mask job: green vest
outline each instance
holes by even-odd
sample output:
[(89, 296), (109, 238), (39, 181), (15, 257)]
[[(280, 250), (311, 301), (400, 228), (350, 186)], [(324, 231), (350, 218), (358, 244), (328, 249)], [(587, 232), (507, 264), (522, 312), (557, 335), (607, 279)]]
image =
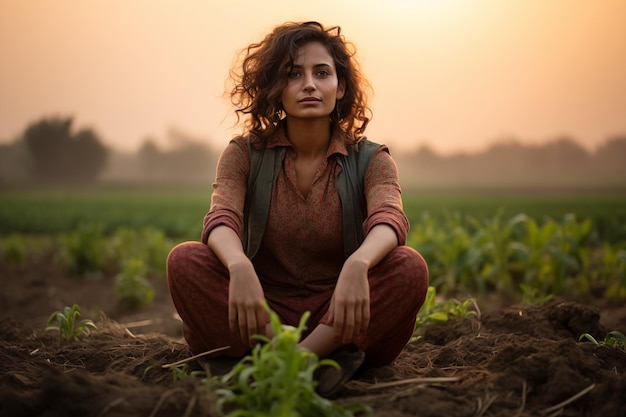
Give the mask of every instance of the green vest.
[[(257, 149), (247, 140), (251, 160), (244, 209), (244, 229), (242, 237), (242, 242), (247, 256), (251, 259), (255, 256), (260, 246), (269, 213), (273, 186), (282, 167), (287, 147), (280, 147)], [(358, 141), (358, 153), (352, 147), (348, 147), (348, 155), (336, 154), (337, 162), (342, 168), (336, 179), (336, 186), (341, 200), (343, 217), (344, 249), (345, 258), (351, 255), (360, 245), (364, 239), (362, 224), (367, 215), (367, 209), (364, 190), (364, 178), (372, 156), (381, 145), (365, 140)]]

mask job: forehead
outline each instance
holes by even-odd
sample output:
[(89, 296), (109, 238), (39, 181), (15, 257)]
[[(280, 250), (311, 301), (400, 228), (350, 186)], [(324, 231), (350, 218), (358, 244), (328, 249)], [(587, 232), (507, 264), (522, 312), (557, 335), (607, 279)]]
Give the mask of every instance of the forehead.
[(334, 60), (326, 47), (322, 43), (315, 41), (301, 45), (297, 50), (295, 55), (293, 64), (296, 66), (309, 66), (326, 65), (334, 67)]

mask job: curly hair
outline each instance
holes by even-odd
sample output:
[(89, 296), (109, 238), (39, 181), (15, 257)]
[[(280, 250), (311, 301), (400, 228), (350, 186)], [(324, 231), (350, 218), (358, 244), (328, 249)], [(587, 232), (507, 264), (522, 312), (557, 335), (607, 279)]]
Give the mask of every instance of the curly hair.
[(277, 27), (260, 42), (252, 44), (242, 51), (243, 59), (241, 66), (230, 70), (230, 75), (234, 85), (230, 93), (231, 102), (235, 107), (238, 122), (244, 117), (244, 129), (257, 140), (264, 144), (266, 140), (278, 127), (282, 114), (281, 95), (288, 82), (288, 75), (292, 68), (298, 49), (307, 42), (320, 42), (325, 46), (334, 60), (339, 81), (345, 83), (345, 92), (343, 98), (336, 103), (336, 107), (330, 116), (331, 125), (342, 129), (346, 134), (348, 143), (353, 144), (361, 140), (372, 114), (367, 104), (367, 91), (370, 87), (368, 82), (362, 75), (359, 64), (355, 59), (356, 49), (352, 43), (345, 40), (339, 26), (327, 28), (317, 22), (288, 22)]

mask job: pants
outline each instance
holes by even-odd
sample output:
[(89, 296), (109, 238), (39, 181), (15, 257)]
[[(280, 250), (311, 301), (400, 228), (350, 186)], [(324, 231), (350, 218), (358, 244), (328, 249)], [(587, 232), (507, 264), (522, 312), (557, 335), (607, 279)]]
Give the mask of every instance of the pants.
[[(167, 259), (167, 280), (174, 305), (185, 324), (183, 333), (191, 351), (196, 354), (224, 346), (231, 346), (220, 354), (237, 357), (245, 355), (250, 348), (242, 342), (238, 333), (231, 332), (228, 321), (228, 306), (229, 278), (228, 271), (207, 245), (199, 242), (184, 242), (173, 248)], [(365, 352), (367, 364), (377, 366), (391, 363), (401, 352), (413, 333), (417, 314), (423, 303), (428, 286), (428, 270), (425, 261), (418, 252), (408, 246), (400, 246), (395, 248), (377, 265), (368, 272), (370, 287), (370, 323), (367, 331), (354, 342), (357, 349)], [(282, 324), (297, 326), (303, 313), (307, 310), (311, 312), (303, 338), (319, 324), (333, 325), (327, 322), (332, 291), (321, 292), (307, 297), (292, 297), (278, 296), (266, 291), (264, 295), (269, 306), (280, 318)]]

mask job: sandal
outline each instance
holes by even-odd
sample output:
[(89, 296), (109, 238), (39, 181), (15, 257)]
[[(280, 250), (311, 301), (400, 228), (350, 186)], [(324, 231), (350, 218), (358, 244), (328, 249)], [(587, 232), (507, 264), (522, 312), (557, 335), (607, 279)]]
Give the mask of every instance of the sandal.
[(334, 396), (340, 392), (344, 387), (345, 383), (351, 379), (364, 362), (365, 357), (365, 353), (360, 351), (350, 352), (344, 349), (339, 349), (327, 357), (337, 362), (340, 368), (339, 369), (328, 365), (320, 367), (316, 372), (316, 379), (318, 383), (316, 387), (316, 392), (321, 396), (326, 398)]

